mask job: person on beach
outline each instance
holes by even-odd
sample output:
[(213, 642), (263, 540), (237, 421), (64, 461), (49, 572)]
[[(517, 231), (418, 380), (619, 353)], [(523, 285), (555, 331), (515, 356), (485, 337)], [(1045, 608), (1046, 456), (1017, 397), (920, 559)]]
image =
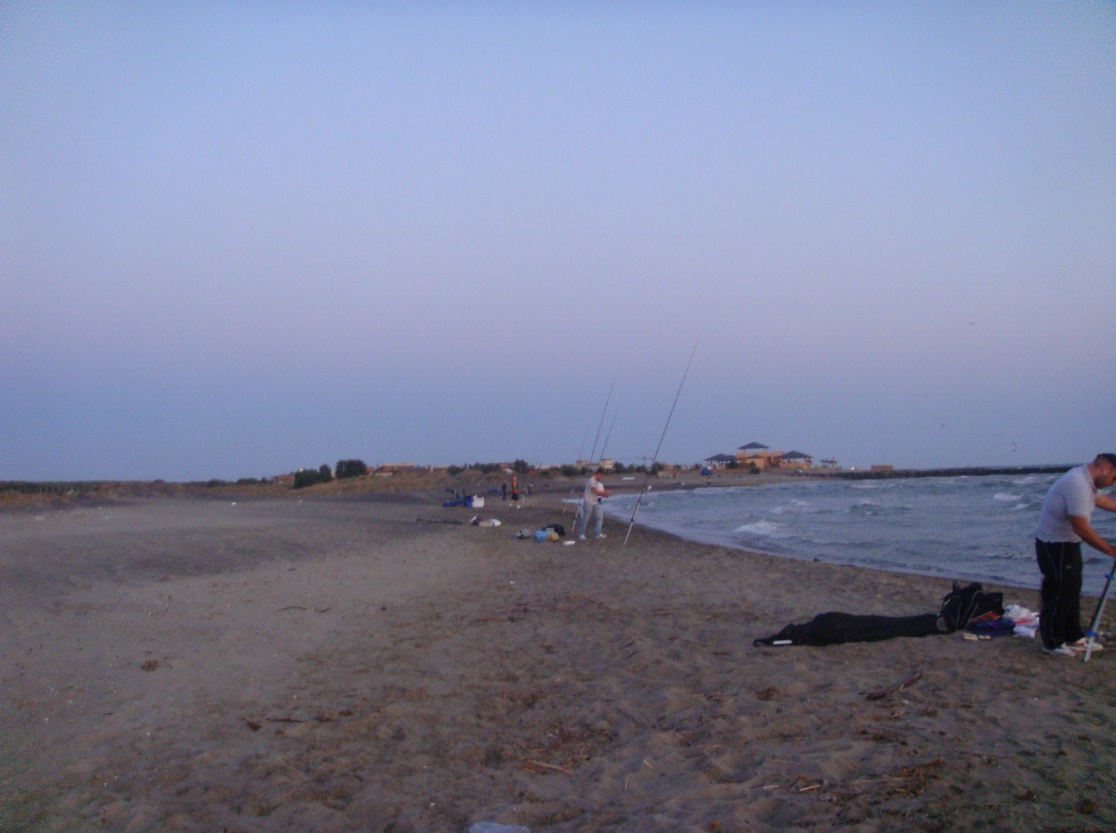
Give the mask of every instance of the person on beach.
[(599, 467), (586, 483), (583, 495), (583, 507), (580, 519), (578, 540), (586, 540), (585, 535), (590, 516), (595, 516), (595, 522), (594, 526), (595, 538), (605, 538), (603, 531), (603, 509), (602, 500), (610, 496), (611, 492), (604, 487), (602, 480), (605, 471)]
[(1116, 499), (1099, 491), (1111, 487), (1116, 480), (1116, 453), (1102, 453), (1092, 463), (1071, 469), (1056, 480), (1045, 496), (1035, 537), (1036, 558), (1043, 577), (1041, 593), (1042, 609), (1039, 628), (1044, 650), (1049, 653), (1070, 656), (1086, 647), (1085, 635), (1080, 622), (1080, 595), (1082, 583), (1081, 541), (1110, 557), (1116, 558), (1116, 547), (1102, 538), (1090, 524), (1094, 506), (1116, 513)]
[(517, 478), (513, 475), (511, 482), (511, 499), (516, 509), (521, 509), (521, 496)]

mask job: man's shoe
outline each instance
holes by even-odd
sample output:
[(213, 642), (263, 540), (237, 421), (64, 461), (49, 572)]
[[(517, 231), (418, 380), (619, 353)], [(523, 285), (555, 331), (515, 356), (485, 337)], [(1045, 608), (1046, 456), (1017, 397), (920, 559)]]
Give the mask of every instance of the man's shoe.
[(603, 539), (607, 537), (607, 535), (602, 533), (595, 536), (596, 539)]
[(1064, 644), (1056, 646), (1055, 648), (1048, 648), (1043, 645), (1043, 652), (1047, 654), (1074, 657), (1076, 656), (1075, 652), (1071, 648)]
[(579, 535), (578, 538), (579, 541), (584, 541), (586, 540), (586, 536), (584, 535)]
[[(1072, 643), (1067, 643), (1067, 647), (1073, 650), (1086, 651), (1089, 644), (1089, 639), (1084, 637)], [(1103, 644), (1098, 641), (1094, 641), (1092, 648), (1092, 652), (1095, 653), (1104, 649)]]

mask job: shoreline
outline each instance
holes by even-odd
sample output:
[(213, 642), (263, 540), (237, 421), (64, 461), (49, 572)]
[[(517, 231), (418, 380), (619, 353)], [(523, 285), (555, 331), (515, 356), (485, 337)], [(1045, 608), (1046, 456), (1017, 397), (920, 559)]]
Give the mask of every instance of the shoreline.
[[(302, 489), (261, 490), (257, 485), (222, 484), (216, 487), (187, 484), (132, 482), (103, 482), (107, 492), (64, 497), (49, 494), (25, 496), (22, 500), (0, 502), (0, 519), (6, 514), (127, 505), (150, 500), (257, 501), (350, 501), (420, 503), (438, 508), (450, 492), (468, 490), (471, 484), (474, 494), (485, 497), (487, 506), (499, 505), (498, 494), (488, 493), (503, 476), (484, 475), (479, 482), (465, 485), (451, 481), (412, 489), (398, 488), (387, 479), (361, 478)], [(1026, 474), (1052, 474), (1064, 471), (1068, 466), (1025, 466), (1021, 467), (971, 467), (959, 469), (896, 470), (892, 472), (849, 472), (801, 474), (797, 472), (718, 472), (711, 477), (690, 477), (688, 473), (650, 479), (650, 491), (659, 493), (714, 488), (754, 488), (791, 483), (822, 482), (832, 479), (901, 479), (909, 477), (957, 477)], [(1025, 584), (1003, 577), (990, 578), (974, 575), (944, 575), (755, 549), (713, 538), (690, 537), (673, 530), (651, 526), (637, 519), (636, 527), (706, 546), (721, 547), (771, 558), (838, 565), (895, 575), (964, 582), (974, 581), (1006, 587), (1014, 591), (1038, 592), (1038, 583)], [(548, 499), (557, 501), (559, 511), (567, 498), (577, 502), (582, 478), (557, 477), (541, 479), (531, 500)], [(636, 475), (631, 482), (611, 473), (602, 482), (617, 495), (637, 496), (644, 487), (645, 475)], [(1084, 588), (1083, 598), (1099, 598), (1101, 591)]]
[[(340, 480), (296, 490), (285, 484), (251, 479), (237, 482), (220, 480), (187, 482), (90, 480), (86, 481), (0, 481), (0, 512), (152, 498), (209, 499), (275, 499), (395, 493), (415, 494), (472, 489), (485, 496), (512, 475), (502, 471), (482, 474), (467, 471), (453, 476), (440, 471), (384, 476), (375, 474)], [(1047, 474), (1064, 472), (1072, 465), (1040, 465), (1012, 467), (973, 467), (872, 471), (826, 470), (822, 469), (765, 471), (752, 473), (741, 470), (718, 469), (708, 476), (693, 470), (673, 471), (663, 476), (606, 474), (605, 483), (610, 489), (638, 493), (647, 485), (663, 490), (773, 485), (777, 483), (833, 479), (877, 479), (973, 476), (1001, 474)], [(547, 475), (537, 479), (542, 494), (570, 489), (578, 493), (586, 476)], [(519, 475), (526, 480), (531, 475)]]
[[(839, 826), (860, 832), (950, 830), (959, 816), (987, 830), (1114, 826), (1116, 803), (1103, 778), (1114, 721), (1106, 705), (1116, 699), (1111, 657), (1101, 653), (1087, 665), (1045, 657), (1031, 640), (964, 641), (959, 635), (813, 648), (755, 648), (751, 641), (827, 610), (907, 616), (937, 609), (947, 581), (794, 560), (691, 542), (638, 526), (622, 548), (625, 525), (606, 517), (607, 540), (569, 546), (514, 540), (516, 529), (571, 522), (557, 494), (532, 496), (521, 511), (495, 500), (483, 510), (443, 509), (436, 492), (284, 500), (221, 501), (174, 498), (4, 515), (0, 527), (0, 624), (11, 637), (0, 646), (5, 697), (0, 700), (1, 793), (0, 828), (52, 833), (96, 827), (112, 831), (178, 830), (463, 831), (479, 820), (524, 825), (535, 831), (809, 830)], [(500, 528), (468, 526), (473, 513), (501, 519)], [(867, 698), (918, 674), (917, 682), (878, 699)]]

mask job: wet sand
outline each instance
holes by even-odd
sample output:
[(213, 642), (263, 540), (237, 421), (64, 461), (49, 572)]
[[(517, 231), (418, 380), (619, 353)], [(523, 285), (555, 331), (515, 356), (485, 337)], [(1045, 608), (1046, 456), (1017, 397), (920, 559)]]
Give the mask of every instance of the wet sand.
[[(524, 825), (535, 831), (1047, 831), (1116, 830), (1112, 740), (1116, 717), (1116, 647), (1084, 663), (1044, 656), (1032, 640), (968, 641), (957, 635), (820, 648), (755, 648), (751, 641), (828, 610), (906, 616), (935, 610), (949, 586), (938, 580), (781, 559), (696, 544), (637, 529), (625, 548), (622, 527), (606, 520), (607, 539), (568, 546), (515, 539), (515, 530), (571, 521), (556, 496), (533, 497), (522, 512), (489, 497), (485, 510), (441, 508), (442, 494), (416, 493), (248, 500), (161, 499), (0, 514), (0, 831), (463, 831), (479, 820)], [(1038, 607), (1034, 592), (1000, 587), (1007, 601)], [(495, 529), (466, 525), (476, 512), (505, 522)], [(868, 696), (918, 676), (909, 686), (872, 700)]]

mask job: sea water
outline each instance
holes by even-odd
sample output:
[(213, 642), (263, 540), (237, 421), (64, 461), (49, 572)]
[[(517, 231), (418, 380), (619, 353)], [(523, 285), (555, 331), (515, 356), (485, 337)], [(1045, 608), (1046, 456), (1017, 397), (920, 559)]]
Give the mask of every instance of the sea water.
[[(1043, 497), (1056, 475), (995, 475), (866, 480), (829, 479), (796, 481), (762, 486), (716, 487), (645, 492), (636, 522), (690, 540), (776, 555), (996, 585), (1038, 588), (1042, 580), (1035, 559), (1033, 538)], [(1113, 560), (1083, 544), (1084, 592), (1099, 596)], [(618, 495), (605, 501), (607, 515), (627, 522), (631, 516), (637, 495)], [(1097, 509), (1092, 524), (1108, 541), (1116, 540), (1116, 514)]]

